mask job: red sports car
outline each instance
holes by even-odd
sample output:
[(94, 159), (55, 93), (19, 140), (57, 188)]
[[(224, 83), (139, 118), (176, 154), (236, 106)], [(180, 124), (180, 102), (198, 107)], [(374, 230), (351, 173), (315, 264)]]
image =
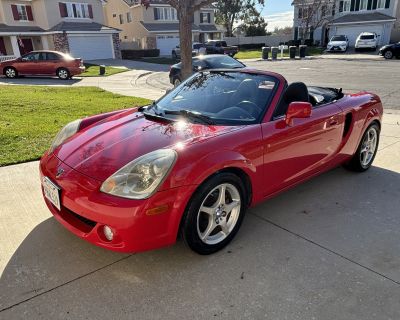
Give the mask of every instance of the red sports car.
[(247, 208), (323, 172), (340, 165), (359, 172), (367, 170), (371, 165), (377, 152), (383, 108), (379, 97), (372, 93), (344, 94), (340, 89), (309, 87), (300, 82), (288, 84), (283, 76), (273, 73), (247, 69), (235, 70), (214, 70), (197, 73), (150, 106), (109, 113), (74, 121), (63, 128), (41, 160), (40, 167), (44, 198), (48, 207), (58, 221), (79, 237), (104, 248), (124, 252), (137, 252), (174, 244), (179, 233), (191, 249), (201, 254), (211, 254), (225, 247), (239, 230)]
[(68, 79), (76, 75), (82, 74), (85, 70), (82, 59), (76, 59), (65, 53), (53, 51), (33, 51), (16, 59), (7, 61), (0, 63), (0, 70), (2, 74), (9, 78), (15, 78), (21, 75), (50, 76), (56, 76), (63, 80)]

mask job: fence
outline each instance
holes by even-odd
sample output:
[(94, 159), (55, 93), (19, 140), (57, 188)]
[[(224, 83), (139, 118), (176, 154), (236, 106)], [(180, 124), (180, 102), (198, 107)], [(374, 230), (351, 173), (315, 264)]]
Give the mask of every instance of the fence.
[(294, 37), (291, 35), (275, 35), (270, 36), (266, 36), (244, 37), (224, 37), (224, 39), (227, 43), (228, 45), (237, 46), (247, 44), (263, 44), (267, 46), (277, 46), (281, 43), (290, 41)]
[(2, 62), (12, 60), (18, 58), (15, 56), (0, 56), (0, 62)]

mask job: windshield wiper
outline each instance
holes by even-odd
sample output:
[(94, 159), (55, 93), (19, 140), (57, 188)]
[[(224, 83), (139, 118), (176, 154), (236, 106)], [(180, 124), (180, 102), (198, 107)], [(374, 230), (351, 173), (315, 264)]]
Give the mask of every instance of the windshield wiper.
[(189, 119), (201, 121), (202, 122), (209, 125), (214, 125), (215, 123), (211, 117), (204, 115), (198, 112), (187, 110), (164, 110), (164, 114), (167, 115), (179, 115)]
[(138, 111), (148, 115), (150, 113), (146, 112), (152, 110), (156, 116), (163, 116), (163, 113), (158, 111), (159, 109), (157, 104), (154, 100), (151, 105), (139, 108)]

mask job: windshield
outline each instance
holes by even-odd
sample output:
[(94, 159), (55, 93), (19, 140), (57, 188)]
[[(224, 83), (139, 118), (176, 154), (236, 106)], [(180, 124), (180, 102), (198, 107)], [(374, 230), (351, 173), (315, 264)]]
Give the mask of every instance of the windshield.
[(376, 37), (373, 35), (363, 35), (359, 37), (361, 38), (359, 39), (366, 40), (372, 40)]
[(346, 41), (346, 40), (345, 36), (335, 36), (330, 40), (333, 41)]
[(259, 75), (230, 71), (211, 71), (197, 73), (161, 99), (156, 103), (156, 107), (154, 111), (166, 118), (169, 118), (174, 120), (178, 117), (177, 112), (186, 115), (190, 112), (207, 117), (216, 125), (232, 125), (253, 124), (259, 122), (267, 109), (278, 82), (275, 78), (264, 75)]
[(241, 68), (245, 67), (242, 63), (233, 58), (230, 57), (226, 55), (222, 56), (217, 56), (213, 57), (211, 56), (207, 56), (207, 63), (213, 68), (218, 69), (224, 69), (222, 68), (228, 69)]

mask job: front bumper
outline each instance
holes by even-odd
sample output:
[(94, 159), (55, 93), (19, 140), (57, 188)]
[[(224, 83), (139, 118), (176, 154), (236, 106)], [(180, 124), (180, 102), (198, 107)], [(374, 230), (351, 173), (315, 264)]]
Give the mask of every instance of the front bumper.
[[(139, 252), (154, 249), (175, 243), (181, 218), (188, 202), (197, 186), (187, 186), (164, 191), (159, 191), (150, 198), (145, 200), (133, 200), (121, 198), (105, 194), (99, 191), (102, 182), (86, 176), (69, 167), (53, 155), (45, 154), (40, 163), (41, 182), (45, 175), (60, 188), (61, 210), (59, 210), (44, 197), (46, 204), (56, 219), (70, 231), (79, 237), (98, 246), (115, 251), (124, 252)], [(108, 241), (105, 237), (103, 231), (104, 226), (108, 226), (114, 231), (114, 237), (112, 241)], [(56, 173), (61, 167), (64, 171), (63, 175), (56, 179)]]
[(330, 48), (327, 48), (327, 52), (344, 52), (348, 49), (347, 48), (343, 48), (338, 46), (334, 46)]

